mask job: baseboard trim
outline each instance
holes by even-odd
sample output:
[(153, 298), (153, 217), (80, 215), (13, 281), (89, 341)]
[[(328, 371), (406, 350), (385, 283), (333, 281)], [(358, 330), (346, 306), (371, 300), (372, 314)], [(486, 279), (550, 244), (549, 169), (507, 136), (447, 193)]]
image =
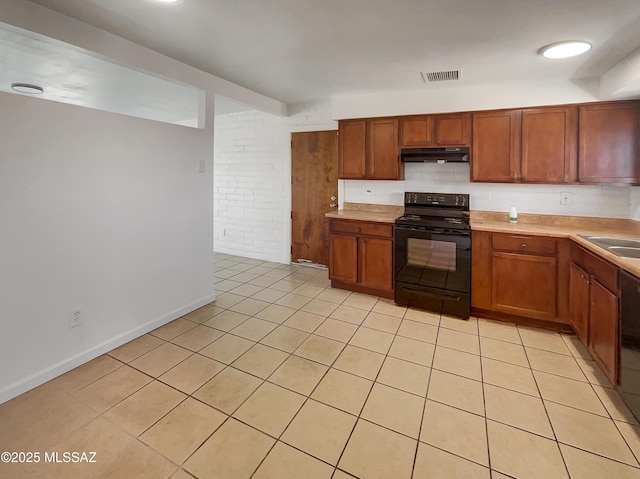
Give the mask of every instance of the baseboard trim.
[(212, 294), (198, 300), (145, 323), (144, 324), (74, 355), (20, 381), (15, 382), (0, 390), (0, 404), (10, 400), (22, 394), (103, 354), (151, 331), (190, 312), (214, 301), (216, 296)]

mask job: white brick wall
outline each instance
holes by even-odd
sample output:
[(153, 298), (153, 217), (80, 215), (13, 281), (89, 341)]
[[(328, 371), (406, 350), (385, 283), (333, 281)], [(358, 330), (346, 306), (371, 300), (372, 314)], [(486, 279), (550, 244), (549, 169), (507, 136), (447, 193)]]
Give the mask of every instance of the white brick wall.
[[(464, 193), (470, 194), (470, 205), (473, 210), (501, 211), (508, 212), (511, 206), (515, 206), (519, 212), (545, 214), (625, 218), (630, 218), (630, 190), (640, 190), (626, 186), (581, 185), (577, 186), (518, 184), (473, 183), (469, 181), (469, 164), (419, 164), (405, 164), (405, 181), (369, 181), (345, 180), (343, 199), (350, 202), (359, 202), (402, 205), (404, 191)], [(571, 202), (567, 205), (560, 205), (561, 192), (571, 193)], [(363, 194), (364, 187), (374, 186), (375, 195)], [(640, 217), (640, 192), (637, 192), (638, 206), (636, 215)]]
[(252, 111), (215, 116), (214, 182), (214, 251), (285, 263), (290, 261), (291, 224), (290, 219), (291, 195), (290, 187), (291, 159), (291, 132), (337, 129), (337, 122), (331, 121), (330, 104), (290, 105), (289, 117), (283, 118), (256, 111)]

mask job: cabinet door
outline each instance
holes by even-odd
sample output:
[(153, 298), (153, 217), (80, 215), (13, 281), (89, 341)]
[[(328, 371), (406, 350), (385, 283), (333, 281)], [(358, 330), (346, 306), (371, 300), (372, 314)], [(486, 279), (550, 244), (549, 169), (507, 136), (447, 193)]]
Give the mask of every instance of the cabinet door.
[(492, 259), (492, 310), (539, 319), (553, 320), (556, 315), (557, 270), (555, 257), (551, 257), (501, 252), (494, 252)]
[(520, 161), (520, 111), (498, 111), (496, 112), (485, 112), (473, 114), (473, 145), (471, 163), (472, 181), (505, 182), (513, 182), (520, 177), (519, 167)]
[(492, 256), (491, 241), (492, 233), (483, 231), (472, 230), (472, 263), (471, 278), (472, 282), (471, 293), (472, 307), (487, 310), (491, 310), (491, 260)]
[(568, 182), (572, 180), (572, 170), (575, 171), (575, 159), (577, 150), (576, 141), (576, 107), (559, 107), (532, 109), (523, 110), (522, 117), (521, 180), (529, 182), (554, 183)]
[(359, 258), (361, 267), (360, 284), (367, 287), (377, 289), (391, 291), (393, 290), (393, 241), (389, 239), (381, 239), (365, 237), (361, 237), (359, 246), (360, 250)]
[(360, 179), (365, 177), (366, 169), (366, 120), (351, 120), (349, 121), (339, 121), (339, 168), (338, 175), (340, 179)]
[(570, 323), (577, 335), (584, 345), (588, 345), (589, 331), (589, 274), (573, 262), (570, 265), (569, 275), (570, 299)]
[(403, 147), (425, 147), (432, 146), (432, 130), (431, 117), (427, 116), (421, 116), (423, 117), (407, 118), (403, 119), (401, 124), (402, 134), (402, 139), (401, 143)]
[(330, 239), (329, 277), (333, 280), (355, 284), (358, 280), (358, 237), (354, 235), (331, 234)]
[(468, 146), (470, 142), (470, 114), (453, 114), (451, 115), (437, 115), (433, 117), (433, 121), (434, 125), (433, 129), (435, 142), (437, 146)]
[(592, 277), (590, 285), (589, 343), (589, 350), (594, 358), (613, 385), (617, 385), (618, 371), (619, 334), (618, 317), (618, 298), (600, 283)]
[(619, 182), (636, 183), (640, 182), (640, 143), (638, 121), (638, 102), (617, 102), (591, 105), (584, 105), (579, 107), (579, 140), (578, 163), (578, 181), (583, 182)]
[(369, 120), (369, 165), (367, 179), (392, 180), (402, 179), (400, 164), (399, 152), (398, 119)]

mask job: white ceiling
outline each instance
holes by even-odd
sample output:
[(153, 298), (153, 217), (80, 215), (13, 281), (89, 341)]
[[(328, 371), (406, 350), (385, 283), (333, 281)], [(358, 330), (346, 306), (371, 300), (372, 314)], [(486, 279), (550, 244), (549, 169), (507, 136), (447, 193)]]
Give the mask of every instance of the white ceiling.
[[(287, 103), (327, 100), (334, 95), (338, 95), (438, 88), (443, 85), (424, 85), (420, 72), (463, 68), (463, 79), (455, 87), (521, 83), (542, 80), (565, 80), (577, 82), (600, 77), (640, 47), (640, 0), (326, 0), (322, 1), (288, 0), (233, 1), (225, 0), (182, 0), (177, 4), (164, 4), (150, 0), (32, 0), (38, 3), (251, 89)], [(585, 55), (564, 61), (544, 59), (536, 53), (543, 45), (569, 39), (586, 39), (595, 47)]]

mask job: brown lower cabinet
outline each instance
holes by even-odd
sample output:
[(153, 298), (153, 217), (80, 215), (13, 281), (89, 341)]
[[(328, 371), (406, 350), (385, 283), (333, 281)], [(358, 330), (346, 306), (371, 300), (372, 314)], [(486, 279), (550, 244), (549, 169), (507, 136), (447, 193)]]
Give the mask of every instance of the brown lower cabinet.
[(476, 314), (486, 317), (542, 324), (548, 322), (561, 325), (567, 330), (569, 321), (568, 286), (568, 240), (557, 238), (527, 235), (472, 231), (472, 307)]
[(611, 383), (616, 386), (618, 382), (619, 356), (619, 345), (620, 337), (618, 311), (619, 294), (618, 271), (617, 267), (574, 244), (571, 251), (570, 279), (571, 311), (570, 322), (577, 335), (590, 352), (593, 358), (599, 365)]
[(330, 246), (329, 277), (334, 287), (381, 296), (388, 298), (393, 298), (393, 224), (367, 222), (352, 220), (342, 220), (330, 219)]

